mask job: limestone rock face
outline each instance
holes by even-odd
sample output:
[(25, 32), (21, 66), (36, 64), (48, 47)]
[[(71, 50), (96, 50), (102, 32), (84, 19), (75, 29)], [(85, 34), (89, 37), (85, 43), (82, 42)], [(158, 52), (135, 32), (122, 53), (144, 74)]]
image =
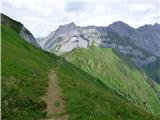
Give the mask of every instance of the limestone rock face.
[(40, 47), (33, 35), (23, 26), (21, 28), (20, 34), (22, 38), (23, 38), (28, 42), (38, 47)]
[(157, 24), (157, 23), (153, 25), (145, 25), (136, 29), (133, 28), (126, 24), (122, 22), (116, 22), (112, 24), (111, 23), (108, 28), (115, 32), (116, 32), (120, 35), (124, 37), (125, 36), (129, 37), (130, 39), (131, 37), (132, 42), (138, 46), (155, 55), (160, 57), (160, 24)]
[(4, 24), (10, 27), (20, 34), (21, 37), (25, 39), (23, 40), (25, 40), (33, 45), (37, 47), (40, 47), (38, 43), (30, 31), (26, 28), (24, 26), (22, 23), (18, 22), (15, 20), (14, 20), (11, 18), (2, 13), (1, 14), (1, 20), (0, 18), (1, 24)]
[(138, 66), (143, 66), (150, 63), (154, 62), (160, 55), (160, 33), (159, 35), (160, 30), (160, 26), (159, 24), (151, 25), (145, 25), (136, 29), (135, 29), (131, 27), (125, 23), (118, 21), (106, 27), (89, 26), (85, 27), (76, 26), (74, 23), (70, 23), (65, 25), (60, 25), (58, 29), (50, 34), (41, 41), (41, 47), (46, 50), (50, 52), (53, 52), (57, 54), (61, 54), (72, 51), (73, 49), (80, 48), (86, 48), (94, 44), (95, 46), (108, 48), (112, 48), (119, 52), (119, 53), (123, 54), (127, 56)]
[(97, 28), (92, 26), (88, 27), (81, 27), (77, 26), (73, 23), (71, 23), (59, 27), (55, 32), (53, 32), (46, 37), (43, 41), (44, 41), (44, 45), (43, 43), (42, 48), (48, 51), (59, 51), (57, 52), (62, 53), (69, 52), (76, 48), (86, 48), (92, 44), (93, 43), (98, 46), (100, 44), (101, 38), (101, 34), (97, 29)]

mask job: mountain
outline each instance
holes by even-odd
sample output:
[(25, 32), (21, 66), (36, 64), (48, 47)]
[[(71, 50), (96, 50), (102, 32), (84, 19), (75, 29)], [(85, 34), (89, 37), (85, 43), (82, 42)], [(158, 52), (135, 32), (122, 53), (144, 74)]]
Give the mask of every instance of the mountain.
[(105, 119), (112, 120), (122, 119), (133, 120), (152, 120), (150, 119), (158, 120), (157, 115), (153, 115), (142, 108), (136, 106), (128, 101), (127, 99), (105, 84), (99, 79), (90, 75), (62, 58), (50, 53), (46, 52), (27, 41), (20, 35), (19, 30), (21, 30), (21, 23), (15, 21), (7, 17), (6, 16), (4, 20), (2, 16), (1, 32), (2, 58), (2, 71), (1, 75), (2, 81), (1, 80), (2, 88), (1, 95), (2, 109), (1, 118), (7, 120), (34, 120), (47, 118), (56, 119), (61, 119), (84, 120), (101, 120)]
[[(160, 37), (159, 33), (160, 29), (160, 25), (156, 23), (157, 24), (151, 25), (145, 25), (136, 29), (133, 28), (128, 25), (127, 24), (120, 21), (116, 22), (115, 22), (107, 27), (102, 27), (90, 26), (84, 27), (76, 26), (75, 23), (71, 23), (64, 25), (59, 26), (59, 28), (48, 36), (43, 40), (47, 43), (42, 46), (45, 49), (50, 50), (54, 48), (55, 47), (54, 44), (56, 41), (61, 42), (56, 39), (60, 39), (63, 37), (69, 37), (65, 39), (67, 39), (73, 38), (77, 36), (82, 37), (82, 41), (84, 36), (85, 39), (85, 37), (89, 39), (89, 42), (93, 42), (91, 38), (98, 37), (99, 34), (99, 42), (103, 41), (103, 37), (108, 37), (106, 36), (110, 33), (107, 32), (112, 32), (116, 33), (121, 37), (125, 37), (129, 38), (129, 41), (138, 46), (155, 55), (160, 57)], [(97, 32), (97, 36), (95, 35)], [(67, 34), (68, 36), (64, 36)], [(62, 51), (59, 52), (63, 52), (63, 49)], [(65, 50), (64, 51), (65, 53)]]
[[(159, 47), (160, 38), (158, 32), (159, 34), (159, 24), (152, 25), (148, 25), (150, 27), (146, 27), (147, 25), (143, 26), (137, 29), (135, 29), (124, 23), (120, 21), (119, 21), (112, 24), (107, 27), (103, 27), (91, 26), (83, 27), (77, 26), (73, 23), (67, 24), (62, 26), (62, 25), (55, 31), (53, 32), (45, 38), (44, 37), (42, 48), (45, 50), (59, 55), (64, 54), (73, 50), (77, 48), (87, 48), (93, 44), (97, 46), (98, 47), (108, 48), (112, 48), (119, 52), (121, 54), (125, 55), (139, 67), (143, 69), (147, 74), (150, 77), (158, 83), (160, 83), (160, 62), (159, 51), (160, 45)], [(150, 70), (150, 69), (152, 65), (152, 70), (154, 71), (154, 75)], [(154, 63), (154, 68), (153, 66)]]
[(119, 21), (120, 22), (116, 22), (108, 26), (111, 30), (118, 33), (122, 36), (126, 36), (130, 38), (131, 38), (134, 43), (135, 44), (140, 47), (153, 54), (160, 57), (160, 33), (159, 35), (160, 28), (160, 24), (157, 23), (153, 25), (145, 25), (136, 29), (135, 29), (124, 23)]
[(19, 22), (18, 22), (14, 20), (13, 20), (7, 16), (3, 14), (1, 14), (1, 23), (9, 26), (14, 29), (19, 33), (22, 38), (23, 38), (28, 42), (38, 47), (40, 47), (36, 40), (32, 34), (28, 29), (26, 29), (24, 25)]

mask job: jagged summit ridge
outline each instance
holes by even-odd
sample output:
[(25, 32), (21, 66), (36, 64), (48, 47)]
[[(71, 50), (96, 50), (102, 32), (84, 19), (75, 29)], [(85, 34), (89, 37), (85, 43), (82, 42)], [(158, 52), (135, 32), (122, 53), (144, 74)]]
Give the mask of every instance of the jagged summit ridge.
[(61, 35), (59, 34), (63, 34), (70, 31), (75, 31), (73, 30), (77, 29), (77, 27), (74, 22), (71, 22), (71, 23), (63, 25), (60, 25), (58, 29), (56, 30), (55, 35), (56, 36)]
[(87, 48), (90, 44), (91, 46), (92, 42), (96, 43), (100, 43), (99, 40), (100, 36), (100, 32), (95, 28), (97, 27), (91, 27), (89, 26), (85, 27), (81, 27), (77, 26), (73, 23), (69, 23), (71, 24), (62, 25), (64, 26), (59, 26), (59, 28), (53, 33), (52, 33), (43, 40), (47, 42), (41, 47), (48, 51), (55, 50), (62, 52), (68, 52), (74, 49), (75, 48), (80, 48), (78, 47)]
[[(145, 25), (136, 29), (121, 21), (118, 21), (111, 24), (107, 27), (103, 27), (91, 26), (84, 27), (76, 26), (73, 22), (68, 24), (62, 25), (60, 25), (58, 29), (53, 33), (52, 33), (44, 39), (44, 43), (42, 47), (43, 48), (48, 51), (51, 51), (57, 47), (60, 43), (62, 47), (67, 44), (71, 44), (78, 47), (78, 46), (73, 44), (73, 41), (76, 45), (78, 43), (74, 41), (79, 41), (83, 40), (83, 42), (86, 42), (86, 40), (88, 41), (88, 45), (91, 45), (93, 41), (96, 45), (100, 45), (104, 43), (102, 41), (108, 42), (106, 41), (109, 39), (106, 39), (109, 33), (110, 34), (112, 32), (117, 33), (119, 36), (124, 37), (128, 37), (132, 43), (149, 52), (155, 55), (160, 57), (160, 36), (159, 32), (160, 28), (160, 25), (157, 23), (153, 25)], [(67, 52), (72, 50), (76, 47), (71, 47), (72, 49), (66, 51), (63, 49), (59, 49), (60, 47), (58, 47), (58, 50), (60, 52)], [(85, 47), (86, 49), (86, 45), (81, 47)], [(71, 45), (66, 45), (69, 46)]]

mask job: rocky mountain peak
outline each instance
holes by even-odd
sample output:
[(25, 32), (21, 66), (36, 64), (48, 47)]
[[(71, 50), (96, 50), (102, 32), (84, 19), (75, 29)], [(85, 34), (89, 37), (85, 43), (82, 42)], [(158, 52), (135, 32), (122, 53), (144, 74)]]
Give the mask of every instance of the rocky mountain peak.
[(66, 25), (72, 27), (70, 26), (75, 26), (77, 25), (73, 22), (70, 23)]
[(133, 29), (132, 27), (125, 23), (121, 21), (117, 21), (115, 22), (114, 22), (107, 27), (111, 28), (118, 27), (124, 28), (128, 28)]
[(118, 33), (123, 36), (127, 34), (127, 35), (131, 35), (135, 33), (135, 29), (130, 26), (127, 24), (121, 21), (116, 21), (118, 22), (115, 22), (109, 25), (108, 28), (113, 31)]
[(159, 33), (160, 29), (160, 24), (156, 23), (154, 25), (148, 24), (145, 25), (138, 28), (137, 29), (137, 30), (141, 31), (145, 31), (148, 30), (146, 31), (150, 30), (157, 31), (157, 29)]
[(71, 22), (71, 23), (63, 25), (60, 25), (58, 29), (56, 30), (63, 30), (61, 29), (65, 30), (70, 31), (75, 29), (76, 28), (76, 24), (73, 22)]
[(65, 33), (76, 30), (77, 28), (77, 27), (74, 22), (71, 22), (71, 23), (63, 25), (60, 25), (56, 31), (55, 32), (55, 36), (58, 36)]
[(116, 21), (111, 24), (112, 25), (128, 25), (122, 21)]
[[(51, 35), (50, 35), (44, 40), (46, 41), (43, 48), (49, 51), (55, 49), (58, 44), (59, 48), (60, 48), (66, 45), (71, 46), (71, 42), (75, 47), (71, 47), (74, 48), (76, 47), (82, 45), (79, 45), (84, 43), (82, 42), (86, 42), (85, 47), (92, 44), (92, 43), (96, 43), (97, 47), (99, 45), (106, 46), (106, 42), (109, 47), (117, 46), (114, 44), (119, 44), (120, 40), (119, 36), (120, 37), (122, 38), (122, 43), (125, 44), (124, 42), (127, 37), (127, 44), (131, 43), (157, 56), (160, 56), (160, 35), (159, 33), (160, 29), (159, 24), (149, 25), (145, 25), (136, 29), (133, 28), (127, 24), (121, 21), (118, 21), (111, 24), (107, 27), (90, 26), (84, 27), (76, 26), (74, 22), (68, 24), (62, 25), (60, 25), (58, 29)], [(113, 43), (113, 41), (117, 41), (117, 43)], [(61, 52), (61, 48), (57, 51)], [(115, 34), (119, 35), (117, 36), (117, 38)], [(64, 52), (66, 49), (62, 51)]]
[(160, 24), (156, 23), (152, 26), (157, 27), (159, 28), (160, 26)]

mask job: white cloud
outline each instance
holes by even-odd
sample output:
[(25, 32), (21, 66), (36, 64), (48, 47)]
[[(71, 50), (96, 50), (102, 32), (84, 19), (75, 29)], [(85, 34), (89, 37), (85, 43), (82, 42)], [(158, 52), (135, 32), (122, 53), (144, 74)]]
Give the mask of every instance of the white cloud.
[(143, 4), (134, 4), (130, 5), (129, 10), (132, 11), (145, 11), (149, 10), (154, 9), (154, 4), (152, 7), (152, 4), (148, 4), (147, 2), (147, 4), (145, 3)]
[(111, 0), (113, 1), (107, 0), (76, 0), (78, 1), (72, 0), (18, 0), (5, 0), (3, 3), (3, 13), (4, 13), (13, 18), (21, 22), (37, 37), (42, 37), (47, 35), (54, 30), (60, 25), (62, 24), (66, 24), (70, 22), (74, 22), (78, 25), (83, 26), (89, 25), (106, 26), (112, 23), (112, 22), (121, 20), (125, 22), (134, 27), (137, 27), (144, 24), (152, 24), (159, 21), (158, 9), (157, 0), (141, 0), (141, 3), (137, 0), (132, 1), (126, 0)]

